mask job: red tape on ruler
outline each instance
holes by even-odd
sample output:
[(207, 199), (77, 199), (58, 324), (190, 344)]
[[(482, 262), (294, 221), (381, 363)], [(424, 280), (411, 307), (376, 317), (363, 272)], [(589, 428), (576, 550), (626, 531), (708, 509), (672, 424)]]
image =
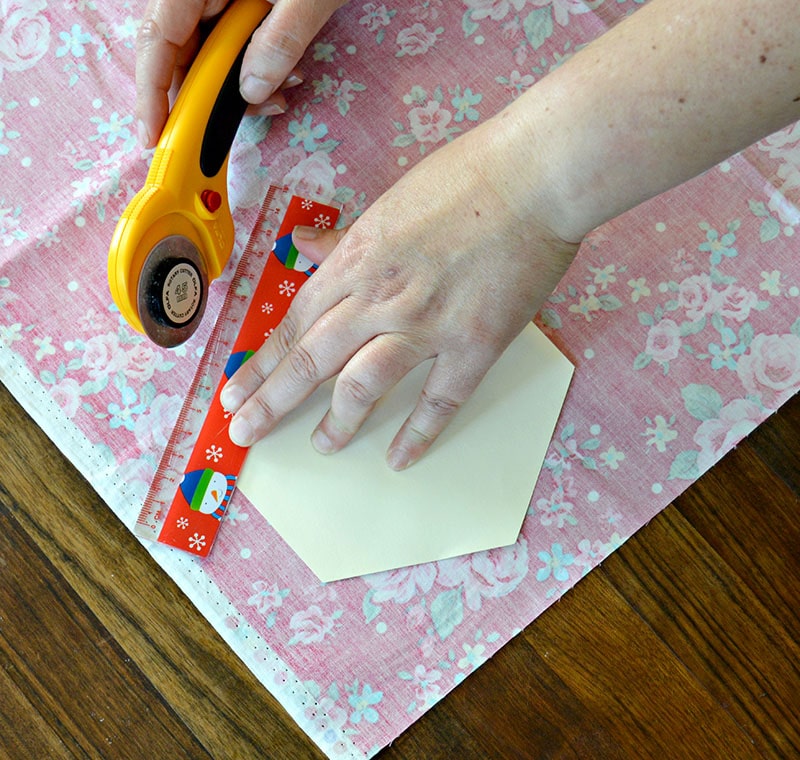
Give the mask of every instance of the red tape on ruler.
[[(334, 207), (294, 195), (289, 203), (272, 251), (268, 258), (219, 383), (185, 468), (182, 479), (163, 519), (163, 524), (157, 536), (159, 542), (202, 556), (208, 556), (233, 493), (247, 450), (232, 443), (228, 435), (229, 414), (222, 407), (218, 400), (222, 387), (233, 374), (262, 344), (286, 313), (294, 296), (316, 267), (298, 253), (291, 242), (291, 233), (296, 225), (333, 227), (340, 212)], [(254, 235), (260, 234), (258, 223)], [(231, 290), (238, 285), (234, 280)]]

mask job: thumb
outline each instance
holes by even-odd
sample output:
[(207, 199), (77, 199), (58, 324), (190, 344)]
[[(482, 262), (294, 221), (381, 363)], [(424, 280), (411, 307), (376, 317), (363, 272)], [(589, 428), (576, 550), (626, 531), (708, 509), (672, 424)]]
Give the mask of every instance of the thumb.
[(240, 82), (241, 96), (251, 104), (261, 104), (283, 84), (312, 40), (335, 10), (347, 0), (277, 0), (271, 11), (253, 35), (243, 61)]
[(349, 228), (335, 229), (323, 229), (310, 226), (296, 226), (292, 234), (292, 242), (299, 252), (317, 265), (321, 264), (333, 250), (346, 233)]

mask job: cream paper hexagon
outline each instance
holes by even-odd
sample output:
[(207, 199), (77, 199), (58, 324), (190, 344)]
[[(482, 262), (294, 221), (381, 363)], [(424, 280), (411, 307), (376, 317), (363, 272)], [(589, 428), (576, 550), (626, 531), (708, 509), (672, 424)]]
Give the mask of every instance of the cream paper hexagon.
[(311, 433), (328, 408), (333, 380), (326, 383), (267, 437), (251, 448), (236, 485), (321, 581), (326, 582), (513, 544), (518, 535), (572, 376), (571, 364), (532, 323), (516, 338), (429, 452), (406, 471), (394, 472), (385, 463), (386, 449), (416, 400), (430, 366), (430, 361), (412, 371), (384, 398), (349, 445), (333, 455), (320, 455), (310, 444)]

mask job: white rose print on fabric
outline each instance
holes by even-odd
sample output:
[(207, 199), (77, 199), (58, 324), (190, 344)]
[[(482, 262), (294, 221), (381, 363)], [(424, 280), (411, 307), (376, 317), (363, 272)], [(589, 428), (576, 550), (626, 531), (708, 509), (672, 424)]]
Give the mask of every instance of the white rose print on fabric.
[(0, 0), (0, 82), (3, 82), (5, 74), (19, 72), (32, 68), (47, 52), (50, 42), (50, 23), (44, 12), (48, 6), (46, 0)]
[(800, 123), (796, 123), (773, 134), (757, 144), (759, 149), (772, 159), (778, 162), (774, 175), (766, 177), (765, 190), (768, 199), (766, 207), (762, 201), (752, 200), (749, 205), (755, 215), (763, 218), (761, 229), (761, 240), (765, 242), (773, 239), (781, 233), (781, 225), (785, 225), (784, 234), (792, 234), (800, 223)]

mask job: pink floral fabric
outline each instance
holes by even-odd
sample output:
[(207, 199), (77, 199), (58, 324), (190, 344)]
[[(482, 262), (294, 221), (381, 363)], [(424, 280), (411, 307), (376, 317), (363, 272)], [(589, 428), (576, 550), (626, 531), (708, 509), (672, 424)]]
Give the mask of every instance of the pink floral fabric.
[[(685, 185), (592, 232), (566, 276), (536, 319), (576, 366), (576, 375), (539, 479), (531, 466), (531, 503), (519, 540), (506, 548), (322, 586), (242, 495), (235, 495), (216, 546), (207, 561), (155, 545), (149, 551), (329, 757), (368, 758), (400, 733), (652, 517), (758, 424), (800, 389), (800, 126), (792, 125)], [(133, 107), (134, 40), (144, 0), (115, 5), (87, 0), (0, 0), (0, 377), (127, 525), (133, 525), (210, 332), (212, 318), (232, 280), (233, 263), (212, 288), (205, 325), (187, 344), (170, 351), (154, 346), (123, 323), (109, 296), (105, 274), (107, 247), (117, 218), (143, 181), (150, 154), (136, 146)], [(238, 237), (234, 260), (243, 249), (269, 184), (286, 184), (291, 192), (341, 204), (346, 222), (354, 218), (420, 158), (496, 112), (638, 4), (635, 0), (423, 0), (398, 3), (351, 1), (324, 29), (305, 56), (305, 84), (289, 93), (290, 112), (271, 120), (246, 118), (233, 149), (230, 188)]]

